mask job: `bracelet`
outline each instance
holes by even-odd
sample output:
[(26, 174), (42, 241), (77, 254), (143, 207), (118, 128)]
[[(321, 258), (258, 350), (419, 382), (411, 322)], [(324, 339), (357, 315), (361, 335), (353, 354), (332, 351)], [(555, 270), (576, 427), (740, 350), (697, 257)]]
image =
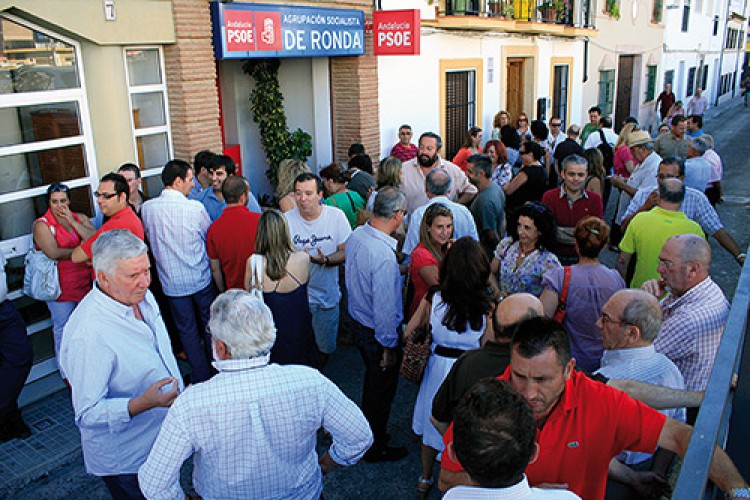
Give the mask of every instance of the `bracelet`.
[(741, 258), (742, 259), (745, 259), (746, 257), (746, 253), (739, 253), (735, 258), (735, 260), (739, 262)]
[(325, 267), (329, 266), (329, 258), (326, 254), (324, 257), (324, 261), (323, 266)]

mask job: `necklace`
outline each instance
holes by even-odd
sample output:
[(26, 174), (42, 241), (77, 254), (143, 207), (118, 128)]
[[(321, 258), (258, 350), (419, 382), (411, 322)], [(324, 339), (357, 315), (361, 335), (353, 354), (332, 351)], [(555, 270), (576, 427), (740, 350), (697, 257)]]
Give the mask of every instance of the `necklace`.
[(519, 254), (521, 258), (525, 258), (533, 252), (535, 248), (532, 248), (532, 249), (528, 251), (524, 250), (524, 249), (520, 243), (519, 244)]

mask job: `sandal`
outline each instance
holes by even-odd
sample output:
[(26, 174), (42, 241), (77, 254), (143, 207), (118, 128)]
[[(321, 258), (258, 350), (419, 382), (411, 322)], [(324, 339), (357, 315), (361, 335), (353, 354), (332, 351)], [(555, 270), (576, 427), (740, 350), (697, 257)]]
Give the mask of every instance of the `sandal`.
[(434, 479), (431, 477), (426, 479), (420, 476), (418, 480), (418, 486), (417, 490), (419, 495), (419, 498), (424, 499), (426, 498), (433, 485)]

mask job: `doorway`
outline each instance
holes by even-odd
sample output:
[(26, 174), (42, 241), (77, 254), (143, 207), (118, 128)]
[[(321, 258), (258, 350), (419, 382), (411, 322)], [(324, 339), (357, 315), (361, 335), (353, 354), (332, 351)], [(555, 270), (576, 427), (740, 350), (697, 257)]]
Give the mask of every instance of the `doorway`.
[(632, 93), (633, 81), (633, 75), (635, 56), (631, 55), (626, 55), (619, 58), (617, 82), (615, 113), (613, 127), (618, 133), (624, 120), (630, 116), (631, 112)]
[(507, 79), (506, 102), (507, 110), (514, 121), (520, 113), (525, 112), (524, 107), (524, 58), (509, 58), (507, 61)]

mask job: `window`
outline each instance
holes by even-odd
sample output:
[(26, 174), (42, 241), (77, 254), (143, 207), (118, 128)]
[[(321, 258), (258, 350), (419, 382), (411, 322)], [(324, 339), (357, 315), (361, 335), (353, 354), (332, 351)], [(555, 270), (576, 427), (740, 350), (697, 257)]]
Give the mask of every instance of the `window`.
[(615, 71), (613, 70), (604, 70), (599, 72), (599, 98), (598, 105), (602, 110), (602, 115), (611, 115), (613, 110)]
[(447, 71), (446, 76), (446, 129), (445, 148), (446, 158), (453, 158), (464, 142), (468, 129), (476, 124), (476, 71), (472, 70), (464, 71)]
[(92, 185), (96, 184), (92, 138), (85, 92), (83, 85), (79, 47), (73, 42), (9, 15), (0, 18), (0, 32), (3, 42), (0, 46), (0, 57), (3, 63), (0, 69), (0, 219), (2, 223), (0, 249), (8, 259), (6, 270), (9, 292), (8, 297), (23, 315), (34, 350), (34, 365), (27, 382), (33, 382), (56, 371), (49, 313), (45, 304), (23, 295), (24, 258), (32, 241), (31, 232), (33, 221), (47, 212), (47, 204), (43, 196), (49, 184), (62, 181), (70, 188), (71, 210), (93, 216)]
[(686, 96), (692, 96), (694, 92), (695, 83), (697, 67), (693, 67), (688, 69), (688, 75), (686, 92)]
[(661, 23), (663, 19), (663, 11), (664, 7), (663, 4), (663, 0), (654, 0), (653, 5), (651, 22), (655, 24)]
[(717, 15), (715, 15), (713, 19), (713, 36), (717, 36), (718, 35), (719, 23), (719, 16)]
[(688, 31), (690, 12), (690, 0), (684, 0), (683, 11), (681, 31), (684, 32)]
[(561, 118), (562, 124), (561, 130), (566, 130), (567, 126), (568, 99), (569, 89), (569, 65), (555, 65), (554, 70), (554, 79), (552, 109), (552, 116), (557, 116)]
[(709, 70), (709, 66), (708, 65), (704, 65), (702, 71), (702, 75), (700, 79), (701, 82), (700, 86), (702, 90), (706, 90), (707, 88), (707, 83)]
[(124, 52), (130, 99), (133, 133), (138, 164), (143, 171), (145, 188), (151, 187), (151, 197), (160, 188), (158, 178), (148, 179), (159, 175), (163, 166), (172, 156), (172, 144), (169, 119), (167, 96), (162, 53), (160, 48), (127, 48)]
[(654, 101), (656, 88), (657, 69), (657, 65), (647, 65), (647, 82), (645, 102)]
[(664, 85), (669, 84), (673, 86), (674, 87), (673, 83), (674, 79), (674, 70), (670, 70), (665, 72), (664, 79)]

